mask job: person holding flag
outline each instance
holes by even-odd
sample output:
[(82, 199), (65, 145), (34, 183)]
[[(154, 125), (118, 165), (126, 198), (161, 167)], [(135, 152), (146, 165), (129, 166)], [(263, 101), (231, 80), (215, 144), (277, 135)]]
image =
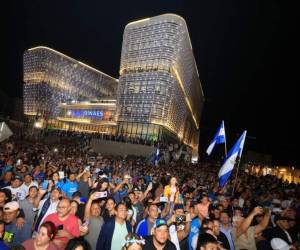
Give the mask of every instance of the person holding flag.
[(152, 152), (150, 157), (152, 165), (157, 166), (158, 166), (159, 161), (161, 156), (159, 147), (157, 147), (154, 152)]
[(227, 156), (220, 170), (218, 175), (219, 179), (219, 185), (220, 187), (224, 187), (224, 186), (231, 175), (232, 172), (235, 164), (236, 164), (237, 158), (241, 158), (242, 153), (245, 140), (247, 131), (244, 131), (243, 133), (235, 144), (230, 151)]
[(225, 145), (225, 158), (227, 155), (226, 143), (225, 130), (224, 122), (223, 120), (216, 134), (210, 144), (206, 151), (206, 152), (208, 155), (209, 156), (212, 152), (216, 144), (220, 144), (224, 143)]

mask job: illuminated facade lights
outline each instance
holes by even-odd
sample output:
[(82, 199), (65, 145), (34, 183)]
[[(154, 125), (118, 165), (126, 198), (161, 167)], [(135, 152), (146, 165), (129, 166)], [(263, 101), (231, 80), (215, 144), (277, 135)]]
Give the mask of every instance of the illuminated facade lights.
[(158, 140), (170, 142), (182, 142), (194, 149), (198, 149), (200, 115), (203, 107), (204, 97), (194, 57), (186, 22), (179, 16), (172, 14), (166, 14), (144, 19), (129, 23), (125, 28), (123, 38), (119, 81), (85, 64), (47, 47), (38, 47), (27, 50), (24, 54), (24, 114), (45, 117), (49, 124), (64, 130), (72, 129), (76, 131), (98, 132), (120, 136), (154, 141)]
[(59, 103), (78, 100), (89, 100), (99, 98), (105, 96), (115, 97), (118, 80), (111, 77), (81, 62), (75, 60), (59, 52), (47, 47), (39, 46), (25, 51), (23, 59), (24, 63), (24, 113), (29, 114), (46, 115), (52, 117), (57, 116), (59, 111), (58, 106)]
[(117, 97), (117, 118), (119, 125), (119, 133), (132, 133), (132, 127), (139, 123), (148, 124), (155, 124), (159, 125), (158, 133), (159, 140), (166, 136), (172, 135), (193, 148), (198, 148), (199, 128), (200, 116), (203, 104), (204, 97), (194, 57), (186, 23), (182, 17), (172, 14), (166, 14), (130, 23), (126, 26), (123, 37), (119, 84)]

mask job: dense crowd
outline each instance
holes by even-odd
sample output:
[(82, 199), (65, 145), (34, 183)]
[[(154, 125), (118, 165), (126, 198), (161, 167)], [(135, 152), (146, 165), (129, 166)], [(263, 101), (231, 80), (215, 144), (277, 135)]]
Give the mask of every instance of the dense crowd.
[(237, 182), (230, 180), (223, 189), (219, 188), (217, 175), (219, 167), (206, 163), (193, 164), (181, 162), (171, 162), (167, 165), (156, 166), (136, 157), (103, 156), (95, 153), (79, 140), (57, 145), (47, 143), (39, 143), (26, 140), (14, 139), (0, 143), (0, 249), (77, 249), (125, 250), (158, 249), (172, 250), (219, 249), (249, 249), (295, 249), (299, 246), (300, 190), (299, 186), (283, 182), (275, 177), (271, 176), (254, 177), (240, 170)]

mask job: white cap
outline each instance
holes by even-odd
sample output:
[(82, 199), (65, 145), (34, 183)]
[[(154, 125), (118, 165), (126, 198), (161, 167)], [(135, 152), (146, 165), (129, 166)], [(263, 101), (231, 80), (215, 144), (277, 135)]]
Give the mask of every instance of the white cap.
[(11, 201), (13, 202), (9, 202), (4, 205), (3, 210), (5, 212), (11, 212), (15, 211), (19, 209), (19, 203), (15, 201)]
[(288, 243), (280, 238), (273, 238), (271, 241), (271, 246), (273, 250), (289, 250), (290, 248), (291, 247), (287, 244)]
[(276, 213), (280, 212), (279, 213), (283, 211), (281, 208), (274, 208), (273, 207), (272, 212)]
[(274, 204), (281, 204), (281, 201), (278, 199), (273, 199), (272, 202)]

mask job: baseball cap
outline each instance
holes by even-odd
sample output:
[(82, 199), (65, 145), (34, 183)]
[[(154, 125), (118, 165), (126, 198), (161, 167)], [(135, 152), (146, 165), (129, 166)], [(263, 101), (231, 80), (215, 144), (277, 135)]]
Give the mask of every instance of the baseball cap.
[(77, 191), (72, 194), (72, 199), (76, 198), (77, 197), (81, 197), (82, 195), (80, 191)]
[(184, 209), (184, 208), (183, 204), (180, 204), (178, 203), (174, 205), (174, 210), (181, 209), (185, 210)]
[(283, 211), (281, 208), (276, 208), (276, 207), (272, 209), (272, 212), (275, 213), (279, 213)]
[(3, 210), (5, 212), (11, 212), (15, 211), (19, 209), (19, 203), (15, 201), (11, 201), (13, 202), (9, 202), (4, 205)]
[(15, 175), (12, 179), (12, 181), (17, 180), (18, 180), (22, 181), (22, 177), (18, 175)]
[(142, 190), (138, 187), (136, 185), (133, 189), (133, 192), (141, 191)]
[(168, 226), (167, 221), (164, 219), (156, 219), (154, 226), (154, 228), (159, 228), (159, 227), (164, 225)]
[(274, 220), (275, 223), (280, 220), (285, 220), (289, 221), (292, 220), (288, 217), (279, 215), (275, 215)]
[[(103, 184), (105, 182), (109, 183), (109, 179), (106, 177), (101, 177), (100, 175), (100, 180)], [(105, 174), (105, 176), (106, 176), (106, 175)]]
[(273, 250), (289, 250), (290, 248), (291, 247), (287, 244), (288, 243), (280, 238), (273, 238), (271, 241), (271, 246)]
[(272, 202), (274, 204), (281, 204), (281, 201), (278, 199), (273, 199)]
[(59, 191), (61, 194), (62, 191), (60, 187), (54, 186), (53, 186), (50, 192), (54, 191), (55, 190)]

